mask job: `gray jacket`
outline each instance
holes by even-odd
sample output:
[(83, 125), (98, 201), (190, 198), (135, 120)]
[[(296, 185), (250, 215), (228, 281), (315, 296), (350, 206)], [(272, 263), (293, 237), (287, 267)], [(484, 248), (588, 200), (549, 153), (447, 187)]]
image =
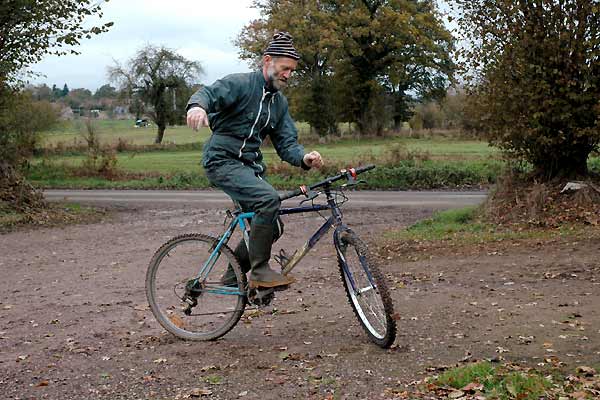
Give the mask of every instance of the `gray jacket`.
[(288, 110), (287, 100), (281, 92), (268, 90), (261, 70), (253, 72), (228, 75), (209, 86), (205, 86), (192, 95), (188, 103), (188, 109), (197, 105), (207, 111), (210, 127), (213, 133), (204, 147), (203, 166), (208, 168), (215, 163), (219, 163), (234, 159), (240, 160), (256, 169), (259, 174), (264, 173), (263, 158), (259, 148), (264, 138), (268, 135), (281, 159), (293, 165), (306, 167), (302, 161), (305, 149), (297, 142), (297, 130)]

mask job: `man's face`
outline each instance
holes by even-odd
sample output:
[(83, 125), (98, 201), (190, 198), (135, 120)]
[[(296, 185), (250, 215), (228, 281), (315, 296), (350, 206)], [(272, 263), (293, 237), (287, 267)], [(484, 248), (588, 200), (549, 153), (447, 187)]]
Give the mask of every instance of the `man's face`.
[(284, 57), (273, 57), (266, 55), (264, 59), (264, 64), (266, 68), (266, 78), (271, 87), (275, 88), (277, 91), (287, 86), (288, 80), (297, 67), (298, 62), (292, 58)]

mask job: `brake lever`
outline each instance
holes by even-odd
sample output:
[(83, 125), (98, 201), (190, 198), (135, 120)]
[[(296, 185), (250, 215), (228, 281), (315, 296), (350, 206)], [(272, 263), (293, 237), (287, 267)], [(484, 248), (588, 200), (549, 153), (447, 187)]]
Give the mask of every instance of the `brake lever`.
[(343, 188), (344, 188), (357, 185), (362, 183), (366, 183), (366, 181), (362, 180), (357, 180), (353, 178), (349, 178), (347, 183), (346, 183), (340, 186)]
[(298, 204), (301, 205), (305, 202), (314, 200), (315, 198), (319, 196), (320, 192), (310, 191), (306, 194), (306, 196), (307, 198), (303, 200)]

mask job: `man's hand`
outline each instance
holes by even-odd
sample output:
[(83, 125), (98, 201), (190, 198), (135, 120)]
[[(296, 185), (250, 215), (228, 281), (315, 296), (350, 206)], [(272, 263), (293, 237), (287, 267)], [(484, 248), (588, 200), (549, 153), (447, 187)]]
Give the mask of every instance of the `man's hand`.
[(304, 155), (303, 159), (304, 165), (305, 163), (308, 167), (321, 168), (323, 165), (323, 161), (321, 156), (319, 152), (315, 151), (311, 151), (311, 152)]
[(205, 110), (200, 107), (192, 107), (187, 112), (187, 125), (196, 131), (200, 128), (204, 126), (208, 126), (208, 118)]

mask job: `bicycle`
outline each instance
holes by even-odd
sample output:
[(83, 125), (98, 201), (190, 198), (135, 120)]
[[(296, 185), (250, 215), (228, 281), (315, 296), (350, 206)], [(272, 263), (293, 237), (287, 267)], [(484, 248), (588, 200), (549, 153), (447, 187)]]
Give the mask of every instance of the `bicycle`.
[[(173, 238), (161, 246), (151, 259), (146, 276), (146, 293), (151, 310), (158, 321), (166, 330), (180, 338), (190, 340), (214, 340), (226, 334), (238, 323), (247, 305), (266, 306), (274, 299), (274, 289), (249, 289), (246, 276), (242, 271), (240, 263), (227, 243), (237, 228), (241, 229), (244, 240), (248, 243), (250, 223), (254, 212), (244, 212), (238, 208), (232, 212), (227, 210), (227, 219), (231, 219), (228, 228), (217, 238), (204, 234), (194, 233), (184, 234)], [(273, 258), (281, 265), (282, 274), (288, 274), (317, 242), (334, 226), (333, 241), (336, 250), (340, 274), (350, 304), (355, 314), (371, 341), (383, 348), (388, 348), (394, 342), (396, 334), (393, 306), (385, 280), (369, 254), (366, 244), (348, 227), (343, 223), (343, 215), (340, 208), (348, 199), (343, 190), (363, 182), (357, 179), (358, 175), (375, 168), (374, 164), (359, 168), (343, 170), (337, 175), (329, 177), (308, 187), (304, 186), (280, 196), (281, 201), (299, 196), (306, 196), (297, 207), (280, 209), (279, 215), (329, 211), (330, 215), (304, 245), (289, 257), (283, 250)], [(238, 283), (230, 287), (223, 285), (220, 280), (227, 268), (228, 264), (232, 266)], [(326, 204), (315, 203), (315, 199), (322, 194), (326, 196)], [(333, 183), (345, 179), (346, 183), (338, 187), (333, 187)], [(311, 201), (311, 206), (302, 206), (305, 201)]]

